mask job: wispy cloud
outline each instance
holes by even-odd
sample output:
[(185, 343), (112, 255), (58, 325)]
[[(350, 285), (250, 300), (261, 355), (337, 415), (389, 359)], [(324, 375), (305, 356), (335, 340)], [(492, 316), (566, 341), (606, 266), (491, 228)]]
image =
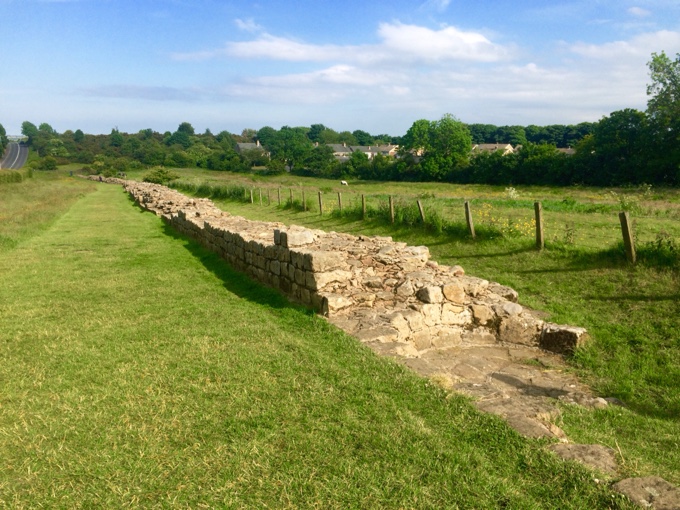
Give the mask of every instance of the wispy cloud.
[(446, 27), (436, 30), (425, 27), (392, 22), (380, 24), (376, 32), (382, 42), (372, 45), (317, 45), (264, 33), (254, 40), (239, 42), (228, 42), (224, 48), (188, 53), (179, 53), (172, 55), (175, 60), (206, 60), (221, 57), (248, 59), (266, 59), (284, 61), (311, 62), (324, 62), (336, 61), (377, 64), (392, 63), (397, 56), (400, 60), (421, 61), (478, 61), (491, 62), (509, 56), (511, 50), (494, 43), (481, 33), (461, 30), (455, 27)]
[(421, 7), (422, 10), (435, 10), (439, 12), (443, 12), (447, 9), (449, 5), (451, 0), (427, 0)]
[(651, 12), (645, 9), (638, 7), (630, 7), (627, 12), (633, 16), (635, 17), (642, 18), (649, 17), (651, 14)]
[(257, 33), (263, 31), (263, 27), (258, 24), (251, 18), (245, 20), (237, 19), (234, 21), (236, 25), (240, 30), (251, 33)]
[(195, 101), (202, 95), (199, 91), (172, 87), (160, 86), (150, 86), (128, 85), (121, 84), (119, 85), (108, 85), (88, 87), (80, 89), (80, 93), (86, 96), (97, 97), (135, 99), (151, 100), (156, 101)]

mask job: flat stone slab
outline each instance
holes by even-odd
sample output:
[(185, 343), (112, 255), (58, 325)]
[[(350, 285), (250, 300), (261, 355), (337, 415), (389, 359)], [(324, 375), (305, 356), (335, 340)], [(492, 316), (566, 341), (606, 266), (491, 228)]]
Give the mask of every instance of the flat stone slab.
[(564, 444), (549, 445), (549, 449), (565, 460), (572, 460), (585, 465), (590, 468), (600, 471), (608, 475), (615, 476), (618, 469), (615, 452), (610, 448), (600, 445)]
[(680, 490), (665, 480), (659, 477), (652, 476), (641, 478), (630, 478), (622, 480), (612, 486), (613, 489), (625, 495), (635, 503), (645, 508), (652, 508), (656, 510), (680, 510)]

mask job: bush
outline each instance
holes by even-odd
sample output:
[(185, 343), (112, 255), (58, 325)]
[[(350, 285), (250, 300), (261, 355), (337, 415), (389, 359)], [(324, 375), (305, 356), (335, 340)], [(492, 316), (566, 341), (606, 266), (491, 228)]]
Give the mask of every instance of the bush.
[(14, 170), (0, 170), (0, 183), (15, 183), (22, 182), (23, 178), (22, 173)]
[(151, 171), (144, 175), (143, 182), (147, 182), (165, 185), (171, 181), (179, 179), (179, 175), (166, 169), (162, 167), (158, 167), (151, 170)]

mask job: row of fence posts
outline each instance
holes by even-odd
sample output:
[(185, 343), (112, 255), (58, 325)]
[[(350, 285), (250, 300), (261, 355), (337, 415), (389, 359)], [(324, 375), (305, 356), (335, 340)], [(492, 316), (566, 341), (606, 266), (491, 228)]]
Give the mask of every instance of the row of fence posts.
[[(620, 212), (619, 217), (627, 259), (632, 263), (636, 263), (636, 256), (632, 225), (628, 212)], [(535, 201), (534, 206), (536, 231), (535, 231), (536, 249), (543, 250), (545, 242), (542, 204)], [(469, 201), (464, 202), (465, 217), (469, 233), (474, 240), (476, 237), (471, 206)], [(389, 195), (389, 212), (391, 224), (395, 222), (394, 203), (393, 196)], [(426, 218), (421, 200), (416, 200), (421, 220), (424, 224)], [(318, 191), (319, 214), (323, 216), (323, 192)], [(362, 209), (362, 219), (366, 218), (366, 198), (363, 193), (361, 197)], [(342, 192), (337, 192), (338, 207), (341, 214), (343, 209)], [(305, 199), (305, 192), (303, 188), (301, 197), (303, 210), (307, 212), (307, 205)], [(277, 204), (281, 206), (281, 189), (277, 187)], [(267, 189), (267, 204), (271, 205), (271, 190)], [(259, 200), (261, 207), (263, 204), (263, 197), (261, 187), (259, 193)], [(250, 202), (254, 204), (254, 190), (250, 189)], [(289, 188), (290, 202), (293, 203), (293, 189)]]

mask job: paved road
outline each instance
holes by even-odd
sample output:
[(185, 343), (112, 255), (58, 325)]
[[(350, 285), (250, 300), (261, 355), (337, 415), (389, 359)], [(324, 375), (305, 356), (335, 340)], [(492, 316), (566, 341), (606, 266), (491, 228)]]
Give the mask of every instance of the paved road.
[(28, 146), (14, 142), (10, 142), (5, 153), (5, 157), (0, 162), (0, 169), (21, 169), (26, 162), (28, 155)]

